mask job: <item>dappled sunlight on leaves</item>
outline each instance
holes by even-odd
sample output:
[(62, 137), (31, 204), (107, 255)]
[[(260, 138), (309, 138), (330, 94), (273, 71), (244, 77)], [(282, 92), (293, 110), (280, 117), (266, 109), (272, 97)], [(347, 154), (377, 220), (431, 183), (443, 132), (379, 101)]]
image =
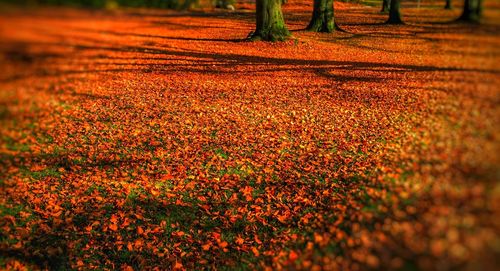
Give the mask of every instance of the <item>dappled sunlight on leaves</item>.
[(376, 25), (385, 18), (376, 8), (341, 2), (336, 9), (337, 22), (348, 32), (321, 34), (300, 31), (310, 16), (309, 1), (286, 4), (285, 17), (295, 38), (284, 43), (241, 42), (253, 27), (253, 18), (249, 12), (194, 14), (165, 11), (140, 14), (129, 11), (112, 12), (41, 8), (25, 15), (16, 10), (3, 13), (12, 27), (1, 21), (0, 130), (0, 266), (12, 269), (120, 269), (124, 270), (163, 269), (280, 269), (443, 269), (493, 267), (499, 252), (498, 220), (492, 219), (499, 215), (498, 156), (499, 49), (498, 24), (486, 10), (487, 24), (478, 26), (433, 24), (454, 17), (458, 11), (437, 11), (420, 18), (423, 12), (412, 7), (402, 11), (408, 24), (400, 27)]

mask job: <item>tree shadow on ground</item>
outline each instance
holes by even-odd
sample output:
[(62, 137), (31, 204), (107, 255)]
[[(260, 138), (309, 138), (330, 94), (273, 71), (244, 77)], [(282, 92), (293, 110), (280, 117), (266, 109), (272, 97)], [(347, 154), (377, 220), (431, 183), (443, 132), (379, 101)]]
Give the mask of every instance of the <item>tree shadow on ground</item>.
[[(61, 71), (53, 70), (45, 70), (27, 75), (14, 75), (7, 78), (0, 79), (0, 82), (8, 82), (30, 77), (63, 76), (74, 74), (80, 74), (102, 72), (158, 72), (162, 73), (177, 72), (196, 72), (202, 74), (219, 73), (231, 74), (246, 73), (232, 68), (240, 66), (247, 66), (252, 67), (266, 71), (295, 70), (306, 70), (312, 67), (321, 70), (322, 67), (327, 68), (331, 68), (337, 71), (378, 70), (400, 72), (474, 72), (498, 74), (499, 70), (443, 67), (424, 65), (398, 64), (392, 63), (381, 63), (358, 61), (312, 60), (308, 60), (288, 58), (277, 58), (229, 53), (207, 53), (199, 51), (185, 50), (162, 49), (155, 46), (107, 46), (89, 45), (69, 43), (30, 43), (29, 46), (60, 46), (73, 48), (80, 51), (92, 52), (104, 56), (101, 51), (108, 52), (131, 53), (158, 56), (162, 58), (171, 58), (175, 59), (194, 58), (194, 60), (189, 60), (187, 64), (165, 65), (159, 64), (143, 64), (144, 68), (136, 67), (142, 65), (130, 64), (131, 68), (110, 68), (100, 69), (94, 68), (86, 70), (65, 70)], [(210, 60), (213, 63), (206, 63), (204, 67), (217, 66), (221, 66), (227, 69), (222, 70), (208, 69), (199, 68), (204, 66), (198, 59), (202, 61)], [(32, 58), (29, 52), (25, 52), (27, 55), (22, 58)], [(271, 70), (266, 68), (270, 65), (277, 66)], [(321, 71), (318, 75), (324, 76), (327, 74)], [(18, 52), (17, 55), (23, 55), (23, 52)]]
[(219, 38), (221, 39), (215, 38), (194, 38), (188, 37), (172, 36), (154, 35), (148, 34), (132, 33), (113, 31), (101, 31), (88, 29), (78, 28), (74, 28), (74, 29), (86, 32), (91, 32), (95, 33), (112, 35), (119, 36), (129, 36), (145, 38), (155, 38), (169, 40), (195, 41), (199, 41), (220, 42), (242, 42), (248, 39), (225, 39)]

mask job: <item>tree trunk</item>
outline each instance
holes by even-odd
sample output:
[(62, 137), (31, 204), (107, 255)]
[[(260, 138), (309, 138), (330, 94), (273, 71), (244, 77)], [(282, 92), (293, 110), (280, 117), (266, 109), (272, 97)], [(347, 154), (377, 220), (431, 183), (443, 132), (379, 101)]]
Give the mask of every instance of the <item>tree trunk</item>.
[(451, 0), (446, 0), (445, 9), (450, 10), (452, 9), (452, 5)]
[(306, 29), (310, 31), (332, 33), (335, 29), (334, 15), (334, 11), (333, 0), (314, 0), (314, 4), (312, 17), (310, 23)]
[(478, 22), (482, 17), (483, 10), (483, 6), (482, 4), (483, 0), (477, 0), (476, 14), (478, 18)]
[(253, 40), (276, 41), (282, 41), (289, 37), (290, 33), (286, 28), (281, 8), (282, 0), (256, 0), (256, 28), (255, 32), (251, 35), (250, 39)]
[(384, 13), (389, 11), (390, 5), (390, 0), (383, 0), (382, 5), (382, 6), (381, 12), (385, 12)]
[(463, 11), (461, 15), (458, 19), (460, 21), (477, 23), (480, 21), (482, 13), (482, 0), (465, 0), (464, 2), (464, 6)]
[(386, 23), (389, 24), (402, 24), (403, 22), (401, 18), (400, 11), (400, 0), (391, 0), (390, 3), (389, 18)]

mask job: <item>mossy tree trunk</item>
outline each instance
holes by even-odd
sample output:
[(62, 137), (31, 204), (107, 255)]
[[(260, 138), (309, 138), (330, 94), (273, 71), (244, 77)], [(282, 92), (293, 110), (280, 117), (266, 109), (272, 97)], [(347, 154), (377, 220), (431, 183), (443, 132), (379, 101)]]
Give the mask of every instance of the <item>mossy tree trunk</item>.
[(450, 10), (452, 9), (452, 5), (451, 0), (446, 0), (446, 3), (444, 8)]
[(250, 37), (251, 40), (278, 41), (282, 41), (289, 37), (290, 33), (287, 29), (285, 25), (284, 18), (282, 12), (281, 5), (283, 0), (256, 0), (256, 29)]
[(459, 21), (470, 22), (478, 23), (480, 20), (482, 16), (482, 0), (465, 0), (464, 3), (463, 11), (461, 15), (458, 19)]
[(385, 12), (384, 13), (389, 11), (390, 5), (390, 0), (383, 0), (382, 5), (382, 6), (381, 12)]
[(483, 0), (477, 0), (476, 16), (477, 15), (480, 21), (481, 17), (482, 19), (483, 7)]
[(402, 24), (403, 22), (401, 18), (400, 9), (400, 0), (391, 0), (390, 2), (389, 17), (387, 21), (385, 22), (388, 24)]
[(334, 31), (336, 27), (334, 20), (334, 0), (314, 0), (314, 3), (312, 17), (310, 22), (306, 29), (310, 31), (321, 32), (325, 32), (329, 33)]

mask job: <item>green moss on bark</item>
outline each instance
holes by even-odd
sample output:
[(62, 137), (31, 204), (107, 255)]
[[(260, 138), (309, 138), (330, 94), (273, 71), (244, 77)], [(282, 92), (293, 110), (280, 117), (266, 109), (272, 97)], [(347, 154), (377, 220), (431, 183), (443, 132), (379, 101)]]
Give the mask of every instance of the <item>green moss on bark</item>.
[(250, 40), (278, 41), (282, 41), (287, 39), (290, 35), (290, 33), (287, 29), (285, 25), (284, 19), (281, 8), (282, 0), (257, 0), (256, 7), (256, 29), (252, 35), (250, 36)]
[(482, 0), (465, 0), (464, 3), (463, 11), (461, 15), (458, 19), (458, 21), (468, 22), (473, 23), (479, 23), (481, 19), (482, 15)]
[(390, 7), (390, 0), (383, 0), (382, 3), (382, 5), (381, 12), (385, 13), (389, 11)]
[(400, 9), (400, 0), (391, 0), (390, 2), (389, 17), (387, 21), (385, 22), (388, 24), (403, 24), (403, 22), (401, 18)]
[(444, 8), (448, 10), (451, 10), (452, 9), (452, 5), (451, 0), (446, 0), (445, 7)]
[(325, 32), (329, 33), (334, 31), (337, 28), (334, 19), (334, 0), (314, 0), (313, 12), (311, 20), (307, 28), (306, 29), (310, 31), (319, 32)]

